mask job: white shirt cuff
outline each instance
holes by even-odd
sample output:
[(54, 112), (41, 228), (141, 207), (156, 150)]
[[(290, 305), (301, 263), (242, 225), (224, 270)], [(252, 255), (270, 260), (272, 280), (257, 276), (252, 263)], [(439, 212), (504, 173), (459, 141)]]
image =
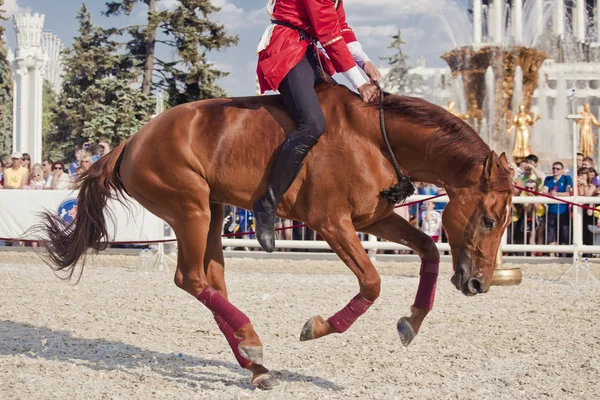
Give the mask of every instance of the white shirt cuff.
[(355, 66), (350, 69), (349, 70), (342, 73), (346, 78), (354, 87), (356, 89), (357, 89), (363, 85), (368, 82), (364, 77), (357, 66)]
[(365, 62), (367, 61), (371, 61), (367, 55), (363, 50), (362, 46), (359, 41), (355, 41), (347, 44), (348, 47), (356, 63), (362, 68), (363, 68)]

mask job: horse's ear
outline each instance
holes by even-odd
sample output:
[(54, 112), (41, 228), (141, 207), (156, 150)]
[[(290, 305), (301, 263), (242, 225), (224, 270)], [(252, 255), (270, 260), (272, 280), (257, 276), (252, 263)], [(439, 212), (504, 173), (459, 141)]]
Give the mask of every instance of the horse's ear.
[(504, 152), (500, 155), (499, 159), (500, 165), (507, 171), (511, 170), (510, 169), (507, 157), (505, 152)]
[(498, 172), (498, 168), (496, 164), (497, 156), (495, 152), (491, 151), (488, 156), (484, 163), (483, 178), (485, 184), (491, 181), (494, 175)]

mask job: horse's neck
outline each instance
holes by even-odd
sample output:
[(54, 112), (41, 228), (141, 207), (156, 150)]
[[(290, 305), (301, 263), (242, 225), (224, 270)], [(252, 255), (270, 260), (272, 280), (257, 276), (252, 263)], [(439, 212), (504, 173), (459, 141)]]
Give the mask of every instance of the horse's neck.
[(400, 136), (400, 141), (396, 143), (395, 150), (396, 156), (402, 168), (413, 181), (430, 183), (449, 189), (470, 187), (477, 184), (475, 174), (462, 174), (457, 167), (457, 161), (458, 157), (448, 153), (427, 157), (427, 145), (430, 138), (436, 129), (428, 128), (423, 128), (413, 124), (410, 129), (403, 132)]

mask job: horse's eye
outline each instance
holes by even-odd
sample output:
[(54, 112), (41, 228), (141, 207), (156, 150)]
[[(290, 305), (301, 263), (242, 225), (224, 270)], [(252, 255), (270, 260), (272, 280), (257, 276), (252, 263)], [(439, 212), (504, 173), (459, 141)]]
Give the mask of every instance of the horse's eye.
[(488, 217), (484, 216), (482, 220), (483, 224), (484, 227), (490, 230), (493, 229), (496, 223), (496, 221)]

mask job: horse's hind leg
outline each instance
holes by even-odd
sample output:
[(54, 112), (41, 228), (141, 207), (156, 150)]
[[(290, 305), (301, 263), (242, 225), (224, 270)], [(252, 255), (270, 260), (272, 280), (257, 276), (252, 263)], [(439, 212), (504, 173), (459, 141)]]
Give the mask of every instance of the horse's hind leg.
[[(221, 238), (222, 226), (224, 215), (224, 206), (221, 204), (213, 203), (210, 205), (211, 217), (210, 227), (207, 240), (207, 249), (204, 258), (204, 269), (209, 285), (215, 289), (226, 299), (228, 299), (224, 273), (224, 258)], [(240, 366), (251, 371), (253, 375), (251, 381), (254, 386), (261, 389), (271, 389), (277, 382), (276, 380), (263, 365), (254, 363), (243, 357), (240, 353), (238, 346), (241, 342), (241, 338), (236, 337), (234, 331), (223, 318), (216, 314), (214, 314), (215, 321), (227, 340)]]
[(351, 221), (347, 220), (318, 229), (319, 232), (341, 259), (352, 271), (359, 280), (360, 292), (340, 311), (327, 320), (319, 316), (311, 319), (305, 324), (300, 337), (301, 341), (315, 339), (333, 333), (343, 333), (370, 307), (379, 295), (380, 291), (380, 277), (368, 257), (357, 236)]
[(406, 245), (417, 252), (421, 259), (420, 281), (415, 301), (411, 309), (411, 316), (401, 318), (398, 322), (397, 328), (404, 346), (408, 346), (417, 334), (424, 319), (432, 308), (439, 269), (439, 252), (432, 238), (412, 225), (398, 214), (392, 213), (391, 215), (362, 230), (367, 233), (372, 234), (380, 238), (400, 244)]
[(175, 284), (195, 297), (215, 314), (223, 319), (234, 331), (236, 336), (242, 339), (238, 347), (243, 357), (257, 364), (262, 364), (262, 345), (248, 317), (233, 305), (214, 288), (209, 285), (204, 266), (204, 258), (206, 253), (208, 234), (211, 220), (210, 213), (208, 185), (204, 182), (202, 186), (194, 188), (193, 193), (186, 193), (179, 203), (172, 206), (178, 211), (178, 215), (171, 221), (171, 225), (178, 239), (179, 249), (177, 270), (175, 276)]

